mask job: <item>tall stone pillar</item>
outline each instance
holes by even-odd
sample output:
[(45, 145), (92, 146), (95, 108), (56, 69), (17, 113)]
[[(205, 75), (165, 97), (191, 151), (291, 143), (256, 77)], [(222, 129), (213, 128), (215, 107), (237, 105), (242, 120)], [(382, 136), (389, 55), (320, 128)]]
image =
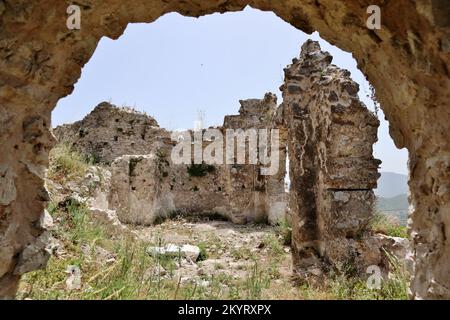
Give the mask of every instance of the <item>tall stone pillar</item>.
[(317, 266), (322, 266), (324, 270), (330, 266), (343, 270), (349, 266), (356, 271), (362, 271), (364, 264), (361, 240), (367, 234), (366, 230), (372, 215), (372, 208), (375, 197), (372, 189), (376, 187), (380, 161), (372, 157), (372, 146), (377, 140), (378, 119), (362, 103), (358, 98), (358, 85), (350, 79), (350, 73), (331, 64), (332, 58), (329, 53), (321, 51), (319, 44), (309, 40), (302, 47), (301, 56), (285, 69), (285, 82), (282, 88), (284, 100), (284, 119), (288, 132), (288, 149), (290, 164), (290, 202), (293, 219), (293, 244), (294, 264), (298, 272), (306, 272), (316, 270), (312, 273), (318, 275)]

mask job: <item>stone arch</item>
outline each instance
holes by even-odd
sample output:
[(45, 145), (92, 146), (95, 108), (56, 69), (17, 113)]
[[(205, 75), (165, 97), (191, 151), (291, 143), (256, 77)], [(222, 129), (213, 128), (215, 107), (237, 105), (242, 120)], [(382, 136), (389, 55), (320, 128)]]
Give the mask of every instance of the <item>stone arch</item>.
[[(411, 223), (415, 269), (411, 286), (412, 298), (450, 298), (450, 192), (450, 143), (448, 136), (450, 121), (449, 97), (450, 31), (449, 7), (442, 1), (435, 0), (411, 1), (356, 1), (337, 2), (332, 0), (309, 1), (291, 0), (276, 1), (258, 0), (193, 0), (181, 1), (154, 0), (107, 1), (85, 0), (78, 2), (81, 9), (81, 30), (69, 30), (66, 26), (67, 3), (44, 0), (30, 2), (25, 0), (11, 1), (5, 0), (0, 2), (0, 141), (2, 148), (0, 159), (0, 296), (13, 296), (21, 273), (16, 268), (27, 255), (33, 254), (33, 245), (43, 232), (41, 215), (48, 199), (43, 183), (44, 170), (48, 164), (48, 153), (54, 142), (49, 130), (51, 111), (59, 99), (71, 93), (85, 63), (89, 60), (102, 36), (117, 38), (122, 34), (128, 23), (151, 22), (166, 13), (177, 12), (183, 15), (196, 17), (216, 12), (239, 11), (247, 5), (263, 10), (270, 10), (295, 27), (308, 33), (318, 31), (322, 38), (344, 50), (352, 52), (360, 68), (377, 91), (377, 97), (390, 124), (390, 133), (398, 148), (407, 147), (409, 151)], [(367, 7), (371, 4), (380, 4), (383, 25), (379, 31), (366, 29)]]

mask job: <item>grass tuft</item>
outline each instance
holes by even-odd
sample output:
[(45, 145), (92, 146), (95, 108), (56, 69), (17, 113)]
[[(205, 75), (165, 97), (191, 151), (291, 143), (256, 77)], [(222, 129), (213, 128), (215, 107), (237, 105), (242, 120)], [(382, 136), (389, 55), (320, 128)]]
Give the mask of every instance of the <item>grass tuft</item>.
[(381, 213), (376, 213), (372, 219), (371, 224), (371, 229), (375, 232), (384, 234), (390, 236), (397, 237), (406, 238), (408, 237), (407, 232), (407, 228), (401, 225), (398, 220), (391, 216)]
[(74, 150), (66, 144), (57, 144), (50, 152), (50, 166), (47, 175), (48, 178), (57, 182), (63, 183), (64, 181), (68, 181), (78, 177), (82, 177), (85, 173), (92, 161)]

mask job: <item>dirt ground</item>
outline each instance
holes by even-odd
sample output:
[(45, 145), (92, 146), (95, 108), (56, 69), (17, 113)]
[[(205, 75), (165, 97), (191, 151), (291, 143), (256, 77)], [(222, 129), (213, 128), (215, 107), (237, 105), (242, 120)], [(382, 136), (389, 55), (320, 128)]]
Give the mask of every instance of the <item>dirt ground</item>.
[[(154, 226), (135, 228), (135, 232), (143, 241), (163, 246), (169, 244), (181, 245), (188, 244), (201, 247), (204, 255), (196, 263), (185, 259), (177, 259), (172, 269), (162, 270), (163, 277), (179, 279), (181, 283), (190, 282), (195, 282), (199, 285), (207, 287), (214, 278), (228, 279), (230, 281), (245, 282), (254, 277), (258, 277), (263, 290), (270, 288), (266, 293), (268, 297), (276, 294), (276, 298), (281, 299), (280, 294), (287, 298), (293, 297), (297, 291), (291, 280), (292, 270), (292, 261), (290, 247), (282, 244), (284, 240), (277, 227), (259, 224), (238, 225), (225, 221), (213, 221), (197, 219), (188, 219), (179, 217)], [(223, 289), (227, 289), (226, 281), (221, 281)]]

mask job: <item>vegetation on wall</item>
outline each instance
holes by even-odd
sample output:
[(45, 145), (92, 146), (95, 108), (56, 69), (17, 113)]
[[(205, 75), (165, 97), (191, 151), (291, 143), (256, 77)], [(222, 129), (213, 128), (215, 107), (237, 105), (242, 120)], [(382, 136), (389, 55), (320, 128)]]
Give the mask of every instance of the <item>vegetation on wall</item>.
[(62, 182), (83, 176), (89, 166), (93, 162), (90, 158), (82, 155), (74, 150), (69, 145), (65, 144), (59, 144), (50, 151), (50, 162), (49, 169), (47, 173), (48, 178), (60, 182)]
[(215, 166), (203, 163), (201, 164), (192, 164), (187, 168), (188, 174), (192, 177), (203, 177), (207, 175), (207, 174), (215, 171), (216, 170)]

